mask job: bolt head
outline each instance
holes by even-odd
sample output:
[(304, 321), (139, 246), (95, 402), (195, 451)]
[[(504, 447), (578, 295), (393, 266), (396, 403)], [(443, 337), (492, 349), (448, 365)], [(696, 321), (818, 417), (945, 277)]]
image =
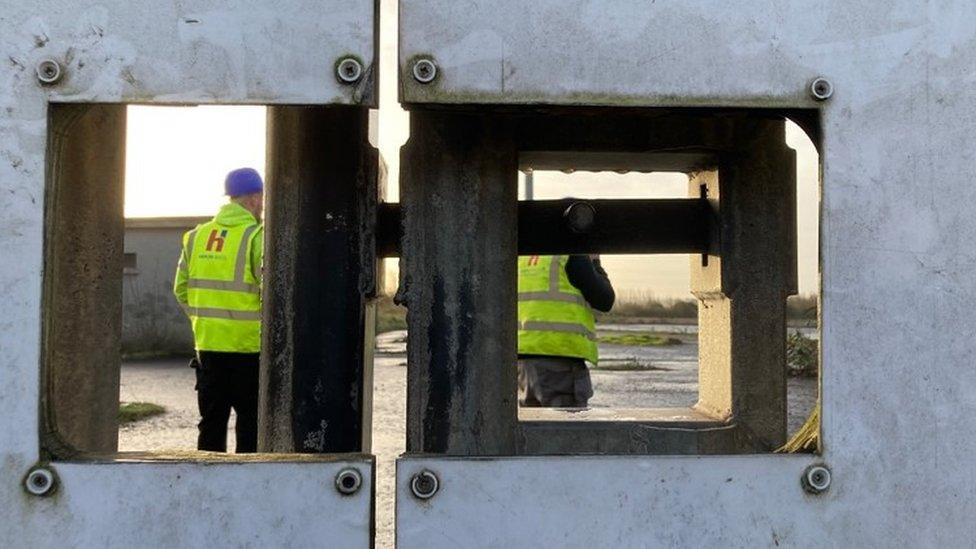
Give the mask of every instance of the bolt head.
[(831, 82), (825, 78), (819, 77), (812, 81), (810, 88), (810, 93), (813, 98), (818, 101), (824, 101), (830, 98), (833, 94), (833, 86)]
[(592, 228), (595, 222), (596, 214), (596, 210), (590, 203), (584, 202), (574, 202), (563, 212), (564, 219), (570, 231), (576, 234), (584, 234), (589, 232)]
[(425, 84), (432, 82), (436, 79), (438, 71), (434, 61), (427, 59), (422, 59), (415, 62), (413, 69), (414, 78), (420, 83)]
[(53, 492), (56, 484), (56, 479), (54, 473), (49, 469), (42, 467), (38, 467), (30, 471), (25, 479), (25, 489), (31, 494), (37, 496), (46, 496)]
[(340, 471), (337, 475), (335, 481), (336, 488), (339, 493), (345, 495), (352, 495), (359, 491), (362, 485), (362, 476), (358, 469), (352, 468), (347, 468)]
[(431, 498), (436, 494), (439, 489), (439, 481), (436, 475), (432, 472), (428, 470), (423, 470), (412, 477), (410, 487), (413, 494), (417, 499), (426, 500)]
[(52, 58), (47, 58), (40, 61), (36, 67), (36, 75), (39, 82), (43, 85), (53, 85), (57, 83), (62, 79), (64, 72), (60, 63)]
[(830, 469), (820, 463), (819, 465), (812, 465), (806, 468), (801, 479), (803, 488), (809, 493), (814, 494), (819, 494), (828, 490), (832, 481)]
[(362, 64), (357, 60), (353, 58), (343, 58), (337, 65), (336, 71), (338, 80), (343, 83), (347, 84), (351, 84), (355, 83), (361, 79), (363, 72)]

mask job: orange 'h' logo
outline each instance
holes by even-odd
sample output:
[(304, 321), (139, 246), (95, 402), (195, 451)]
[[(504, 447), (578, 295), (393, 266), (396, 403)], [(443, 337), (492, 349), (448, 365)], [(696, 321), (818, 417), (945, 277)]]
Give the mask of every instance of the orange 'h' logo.
[[(218, 230), (213, 229), (208, 239), (206, 247), (207, 251), (211, 251), (222, 252), (228, 230), (221, 230), (218, 237)], [(217, 250), (213, 250), (215, 246)]]

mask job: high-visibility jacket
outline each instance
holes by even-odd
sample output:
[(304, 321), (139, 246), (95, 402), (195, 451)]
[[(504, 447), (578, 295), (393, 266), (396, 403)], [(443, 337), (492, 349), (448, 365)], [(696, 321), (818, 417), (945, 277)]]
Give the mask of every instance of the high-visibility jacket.
[(248, 210), (238, 204), (232, 202), (223, 206), (216, 217), (183, 235), (183, 248), (177, 270), (173, 292), (191, 320), (196, 349), (202, 351), (256, 353), (260, 351), (261, 283), (261, 267), (263, 256), (263, 227)]
[(525, 256), (518, 259), (518, 354), (523, 355), (537, 355), (581, 358), (596, 365), (598, 358), (594, 313), (580, 291), (570, 283), (566, 270), (568, 256)]

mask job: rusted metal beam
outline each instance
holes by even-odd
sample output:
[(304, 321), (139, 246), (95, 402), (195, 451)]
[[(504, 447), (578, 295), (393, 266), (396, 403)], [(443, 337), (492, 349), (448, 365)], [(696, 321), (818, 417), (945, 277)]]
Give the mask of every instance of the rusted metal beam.
[[(519, 255), (540, 254), (594, 253), (647, 254), (705, 254), (709, 249), (715, 214), (705, 199), (687, 199), (613, 200), (581, 200), (523, 201), (518, 203), (518, 251)], [(399, 204), (389, 203), (380, 205), (377, 232), (377, 254), (383, 257), (394, 257), (400, 254), (401, 229)], [(570, 205), (581, 202), (590, 205), (595, 213), (591, 229), (584, 232), (573, 232), (565, 214)]]
[[(568, 200), (520, 202), (518, 212), (519, 233), (518, 254), (615, 253), (650, 253), (693, 254), (707, 252), (709, 244), (709, 230), (712, 214), (707, 201), (696, 199), (660, 199), (656, 200)], [(582, 203), (591, 206), (594, 214), (592, 227), (588, 231), (576, 232), (570, 227), (566, 212), (573, 203)]]

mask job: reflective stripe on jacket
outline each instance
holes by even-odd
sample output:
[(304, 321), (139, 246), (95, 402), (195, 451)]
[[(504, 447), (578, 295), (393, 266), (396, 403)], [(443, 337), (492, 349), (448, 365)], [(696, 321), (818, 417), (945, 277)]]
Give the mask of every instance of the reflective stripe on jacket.
[(594, 314), (580, 291), (570, 283), (566, 270), (567, 256), (527, 256), (519, 258), (518, 271), (518, 354), (525, 355), (557, 356), (581, 358), (596, 365), (598, 357)]
[(260, 270), (263, 253), (263, 229), (251, 213), (238, 204), (232, 202), (225, 205), (214, 219), (197, 227), (183, 236), (183, 249), (177, 270), (174, 292), (191, 320), (196, 350), (207, 351), (255, 353), (260, 352), (260, 321), (261, 315)]

